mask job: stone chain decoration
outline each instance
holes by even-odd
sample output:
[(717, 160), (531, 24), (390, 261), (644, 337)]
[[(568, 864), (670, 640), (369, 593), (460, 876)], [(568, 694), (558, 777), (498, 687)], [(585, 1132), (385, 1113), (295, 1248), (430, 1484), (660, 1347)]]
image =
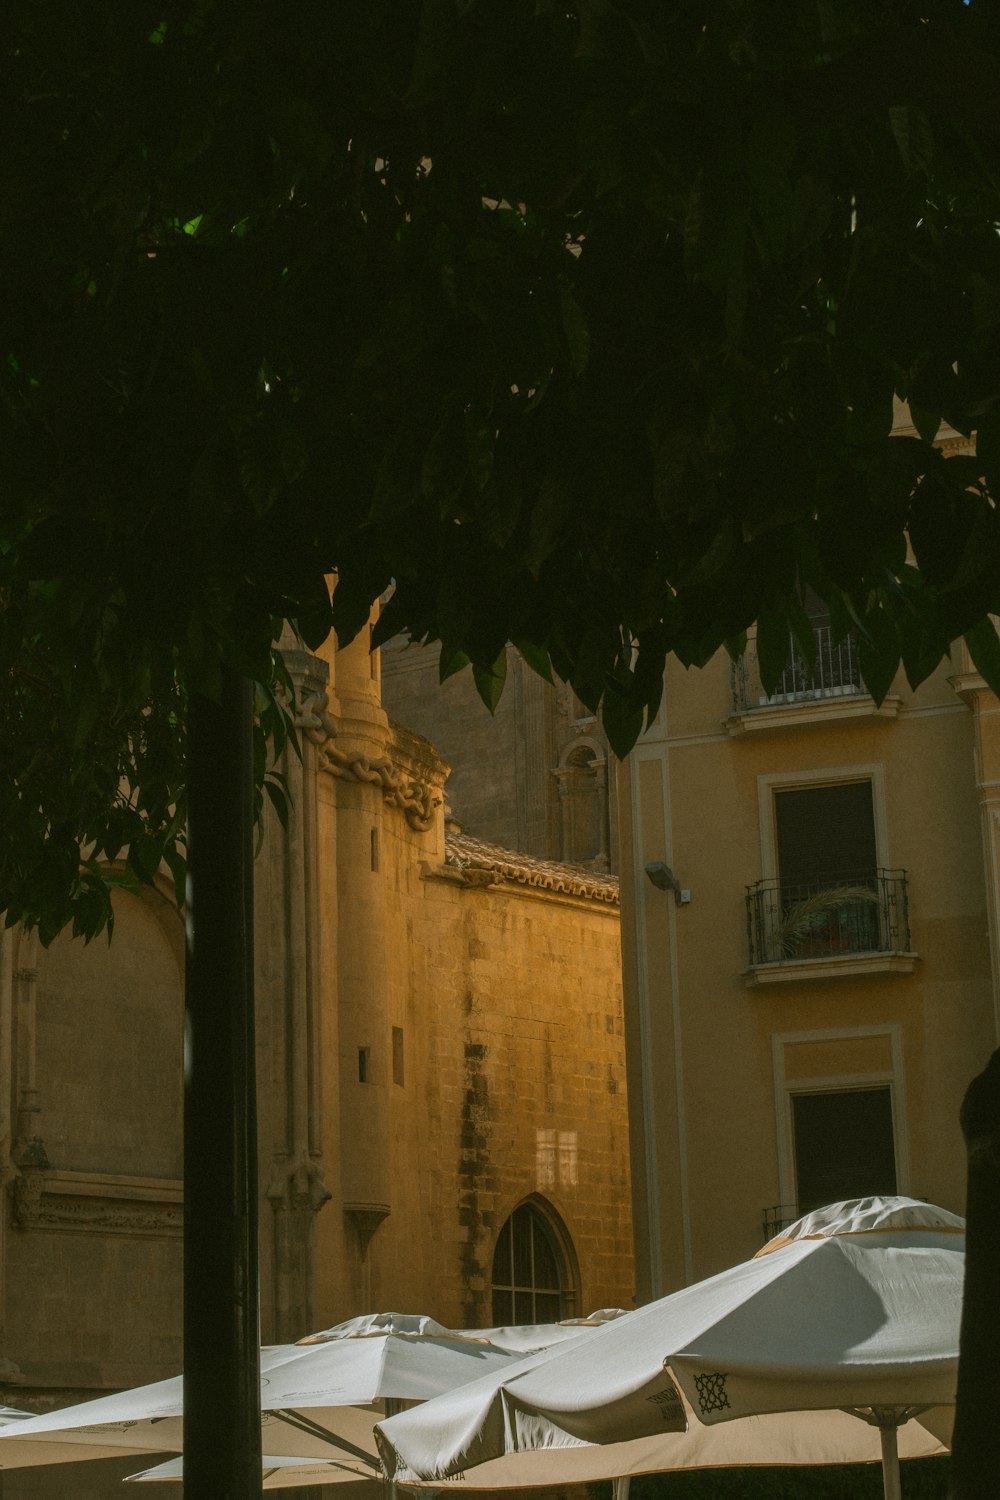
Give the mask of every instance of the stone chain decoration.
[(409, 826), (418, 832), (427, 832), (433, 825), (436, 808), (444, 801), (440, 794), (423, 784), (405, 776), (385, 756), (371, 761), (363, 752), (345, 752), (327, 742), (321, 750), (322, 766), (333, 775), (381, 785), (382, 795), (387, 802), (400, 808)]
[(380, 786), (384, 800), (402, 811), (409, 826), (418, 832), (427, 832), (433, 827), (436, 810), (444, 800), (439, 792), (399, 771), (387, 757), (371, 759), (363, 752), (342, 750), (334, 744), (338, 729), (327, 709), (328, 701), (327, 692), (319, 687), (303, 687), (294, 721), (309, 740), (320, 748), (321, 767), (333, 775)]

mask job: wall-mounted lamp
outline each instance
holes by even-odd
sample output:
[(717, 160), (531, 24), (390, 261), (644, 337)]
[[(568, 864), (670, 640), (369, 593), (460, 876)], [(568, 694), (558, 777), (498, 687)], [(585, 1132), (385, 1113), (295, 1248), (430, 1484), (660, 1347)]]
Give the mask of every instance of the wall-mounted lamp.
[(665, 862), (658, 860), (646, 864), (645, 871), (652, 884), (659, 890), (672, 890), (677, 905), (686, 904), (690, 901), (690, 891), (682, 889), (672, 870)]

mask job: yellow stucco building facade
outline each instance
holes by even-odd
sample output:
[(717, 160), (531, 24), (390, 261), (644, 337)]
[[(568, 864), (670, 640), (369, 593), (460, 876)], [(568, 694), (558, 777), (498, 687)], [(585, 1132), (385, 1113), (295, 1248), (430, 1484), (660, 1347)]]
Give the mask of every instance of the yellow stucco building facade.
[[(390, 722), (381, 704), (378, 657), (363, 640), (340, 651), (286, 651), (297, 693), (302, 759), (285, 757), (294, 806), (287, 833), (272, 825), (255, 868), (262, 1329), (265, 1342), (288, 1341), (367, 1310), (424, 1311), (450, 1327), (548, 1319), (632, 1302), (633, 1276), (617, 878), (486, 844), (445, 818), (446, 765), (428, 740)], [(180, 1369), (181, 1153), (182, 922), (167, 890), (117, 900), (115, 940), (83, 947), (60, 937), (46, 952), (30, 937), (7, 930), (0, 938), (0, 1145), (6, 1188), (0, 1225), (0, 1401), (40, 1409), (173, 1374)], [(92, 1466), (70, 1466), (47, 1491), (34, 1473), (5, 1475), (4, 1495), (104, 1494)], [(511, 1271), (513, 1243), (537, 1248), (534, 1279)]]
[(791, 643), (785, 676), (769, 694), (760, 683), (752, 640), (736, 665), (722, 652), (701, 672), (669, 664), (661, 713), (630, 758), (621, 778), (623, 936), (638, 1290), (640, 1301), (703, 1277), (753, 1253), (779, 1225), (823, 1202), (880, 1192), (908, 1193), (962, 1212), (966, 1160), (957, 1116), (964, 1089), (997, 1044), (1000, 835), (1000, 706), (960, 651), (915, 692), (900, 675), (878, 708), (862, 687), (854, 641), (835, 642), (819, 601), (811, 611), (817, 659), (809, 665)]

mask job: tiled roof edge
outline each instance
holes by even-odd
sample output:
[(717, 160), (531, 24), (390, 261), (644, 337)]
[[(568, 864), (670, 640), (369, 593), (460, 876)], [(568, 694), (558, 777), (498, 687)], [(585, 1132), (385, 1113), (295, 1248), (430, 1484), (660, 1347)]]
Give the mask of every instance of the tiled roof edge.
[(505, 881), (583, 898), (613, 906), (619, 906), (619, 883), (616, 876), (591, 872), (579, 866), (543, 860), (481, 841), (463, 833), (445, 830), (446, 864), (459, 869), (493, 871)]

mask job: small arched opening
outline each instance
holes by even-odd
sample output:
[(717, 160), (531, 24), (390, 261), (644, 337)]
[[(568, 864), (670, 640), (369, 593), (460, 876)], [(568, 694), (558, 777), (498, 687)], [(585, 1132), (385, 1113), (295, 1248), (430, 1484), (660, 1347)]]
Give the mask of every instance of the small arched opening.
[(564, 750), (554, 774), (558, 781), (561, 831), (561, 857), (563, 861), (587, 866), (595, 871), (609, 870), (609, 814), (606, 758), (599, 746), (589, 739), (583, 739)]

